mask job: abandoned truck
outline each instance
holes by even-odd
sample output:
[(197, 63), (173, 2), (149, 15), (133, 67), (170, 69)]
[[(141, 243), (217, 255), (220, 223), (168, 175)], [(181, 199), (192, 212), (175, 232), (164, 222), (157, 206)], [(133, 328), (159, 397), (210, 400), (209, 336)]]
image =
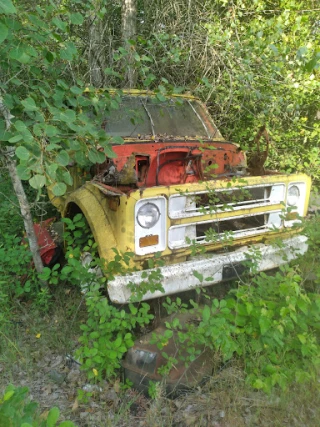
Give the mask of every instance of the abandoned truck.
[[(129, 274), (117, 276), (107, 282), (109, 299), (115, 303), (128, 303), (145, 278), (155, 270), (161, 272), (161, 289), (145, 292), (139, 300), (146, 300), (214, 284), (241, 273), (249, 250), (260, 249), (261, 256), (257, 261), (257, 271), (272, 269), (296, 257), (307, 250), (306, 238), (294, 226), (307, 211), (311, 183), (309, 177), (303, 174), (282, 174), (264, 170), (265, 151), (256, 153), (248, 167), (245, 153), (235, 144), (224, 139), (216, 127), (205, 106), (195, 97), (180, 95), (173, 95), (161, 101), (153, 93), (140, 91), (123, 91), (119, 108), (110, 112), (102, 125), (108, 134), (122, 138), (125, 143), (113, 145), (114, 158), (106, 158), (104, 163), (95, 165), (91, 168), (89, 177), (84, 177), (82, 171), (73, 165), (74, 185), (64, 197), (56, 198), (51, 195), (52, 203), (58, 207), (64, 217), (71, 217), (81, 211), (89, 224), (97, 245), (100, 257), (108, 261), (114, 258), (113, 247), (121, 251), (134, 253), (132, 261), (135, 271)], [(148, 261), (158, 253), (164, 265), (148, 270)], [(272, 242), (280, 237), (282, 241), (281, 249)], [(259, 137), (267, 132), (261, 128)], [(204, 277), (204, 283), (200, 282), (199, 277)], [(195, 252), (195, 246), (203, 249)]]

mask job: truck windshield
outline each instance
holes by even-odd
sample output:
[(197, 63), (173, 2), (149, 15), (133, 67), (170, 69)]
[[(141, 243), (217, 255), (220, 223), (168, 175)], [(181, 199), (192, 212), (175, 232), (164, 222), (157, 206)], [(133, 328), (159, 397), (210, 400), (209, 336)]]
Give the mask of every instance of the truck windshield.
[(162, 103), (154, 98), (141, 97), (135, 96), (124, 96), (117, 110), (113, 110), (109, 113), (104, 122), (105, 129), (107, 133), (113, 136), (146, 138), (152, 136), (160, 137), (164, 139), (183, 138), (187, 137), (208, 139), (220, 136), (209, 116), (198, 102), (182, 98), (168, 99)]

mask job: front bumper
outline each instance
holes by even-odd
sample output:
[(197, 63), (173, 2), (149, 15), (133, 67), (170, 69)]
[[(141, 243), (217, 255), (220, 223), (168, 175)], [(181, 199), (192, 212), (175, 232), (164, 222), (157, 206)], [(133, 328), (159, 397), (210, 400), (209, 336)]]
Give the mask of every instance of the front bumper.
[[(282, 240), (280, 246), (276, 245), (256, 244), (249, 247), (242, 247), (235, 251), (230, 253), (220, 254), (207, 254), (182, 263), (167, 266), (159, 267), (162, 276), (161, 282), (164, 292), (158, 291), (145, 293), (141, 300), (147, 300), (194, 289), (201, 286), (207, 286), (219, 283), (225, 280), (225, 272), (229, 267), (236, 266), (245, 261), (253, 258), (253, 254), (259, 251), (259, 255), (256, 261), (257, 266), (255, 270), (260, 271), (269, 270), (280, 266), (292, 260), (305, 253), (308, 247), (306, 236), (299, 235)], [(108, 283), (108, 290), (109, 296), (112, 302), (121, 304), (130, 302), (134, 294), (131, 289), (138, 289), (140, 284), (149, 280), (144, 275), (157, 271), (159, 269), (151, 269), (132, 273), (124, 276), (116, 276), (115, 279)], [(202, 283), (193, 273), (198, 272), (197, 276), (202, 275), (204, 279)]]

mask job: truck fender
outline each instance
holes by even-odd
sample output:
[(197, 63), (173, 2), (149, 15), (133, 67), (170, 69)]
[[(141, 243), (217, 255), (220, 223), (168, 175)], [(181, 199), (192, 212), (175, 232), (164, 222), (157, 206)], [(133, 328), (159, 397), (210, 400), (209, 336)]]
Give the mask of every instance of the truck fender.
[(105, 195), (99, 191), (99, 189), (88, 183), (72, 193), (67, 197), (63, 213), (63, 217), (71, 217), (74, 213), (82, 212), (88, 222), (96, 243), (97, 243), (100, 257), (106, 260), (111, 260), (115, 257), (112, 248), (117, 247), (117, 242), (108, 217), (108, 212), (106, 200), (107, 199)]

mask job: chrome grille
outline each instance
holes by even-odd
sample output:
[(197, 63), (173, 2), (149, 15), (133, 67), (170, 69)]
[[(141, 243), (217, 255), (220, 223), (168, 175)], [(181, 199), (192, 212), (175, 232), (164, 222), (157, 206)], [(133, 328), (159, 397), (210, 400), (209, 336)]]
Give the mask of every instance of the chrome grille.
[[(219, 189), (215, 191), (202, 191), (195, 193), (179, 194), (171, 196), (169, 200), (169, 216), (173, 221), (168, 233), (168, 242), (169, 248), (174, 249), (188, 246), (193, 242), (205, 244), (214, 241), (222, 241), (228, 236), (232, 239), (240, 238), (262, 234), (271, 230), (281, 227), (282, 223), (281, 212), (278, 205), (285, 201), (285, 185), (281, 183), (274, 184), (250, 186), (234, 189)], [(192, 218), (194, 222), (175, 225), (174, 219)], [(259, 212), (251, 212), (255, 208), (259, 208)], [(225, 213), (231, 213), (227, 218)], [(207, 218), (200, 218), (207, 214)]]

